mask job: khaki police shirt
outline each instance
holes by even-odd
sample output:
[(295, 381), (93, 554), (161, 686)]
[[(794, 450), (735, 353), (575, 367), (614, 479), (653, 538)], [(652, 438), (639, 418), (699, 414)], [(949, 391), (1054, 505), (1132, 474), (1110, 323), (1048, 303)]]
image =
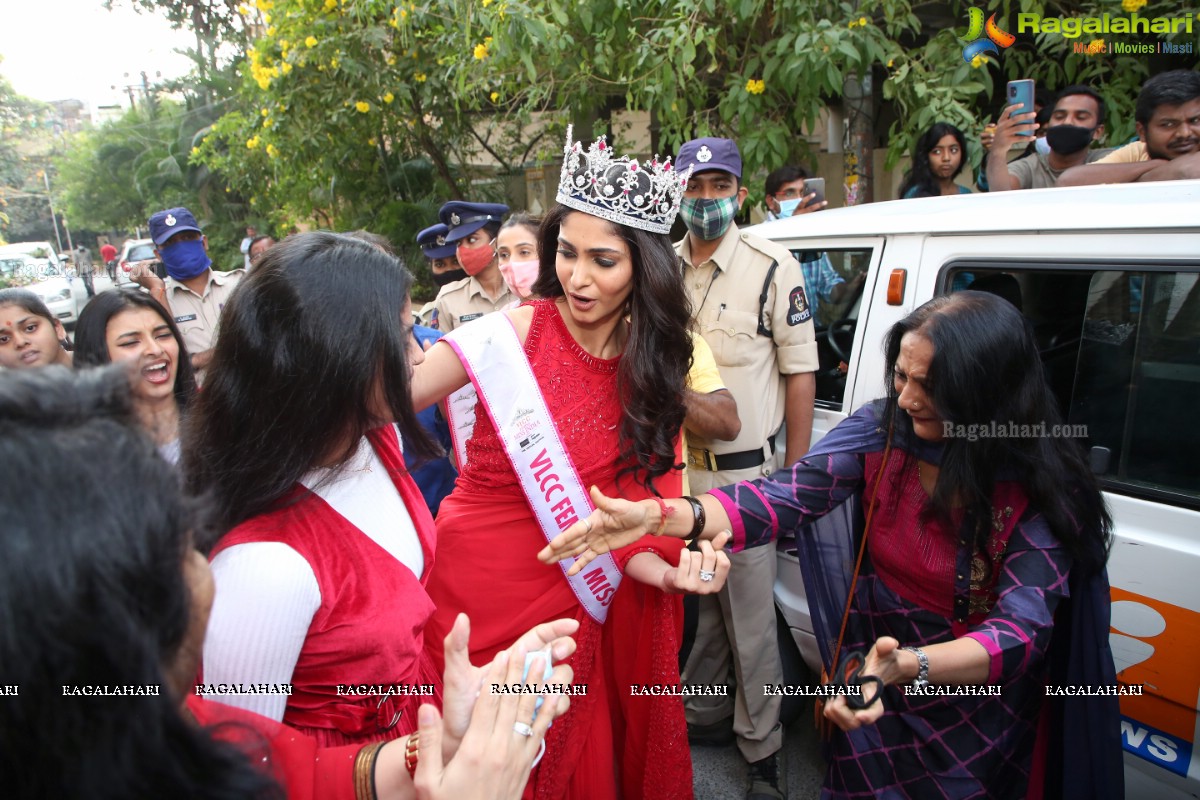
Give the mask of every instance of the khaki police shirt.
[(506, 308), (519, 298), (508, 289), (507, 283), (502, 283), (502, 293), (493, 301), (488, 298), (476, 277), (471, 276), (448, 284), (442, 288), (434, 302), (436, 317), (436, 325), (430, 325), (445, 333), (451, 331), (472, 320), (492, 312)]
[[(689, 444), (723, 454), (761, 448), (783, 423), (785, 406), (785, 375), (813, 372), (819, 367), (811, 309), (807, 300), (800, 265), (785, 247), (740, 230), (733, 224), (710, 259), (698, 265), (692, 264), (688, 238), (675, 245), (685, 264), (684, 273), (685, 287), (691, 300), (694, 324), (711, 348), (727, 388), (735, 398), (742, 425), (740, 435), (732, 442), (708, 441), (696, 436), (689, 437)], [(761, 318), (771, 337), (758, 334), (760, 298), (771, 263), (779, 263), (771, 280)]]
[(215, 344), (220, 314), (237, 284), (246, 272), (242, 268), (226, 272), (209, 270), (209, 279), (202, 296), (197, 294), (182, 283), (168, 276), (165, 280), (166, 295), (172, 315), (183, 336), (188, 352), (193, 355), (208, 350)]

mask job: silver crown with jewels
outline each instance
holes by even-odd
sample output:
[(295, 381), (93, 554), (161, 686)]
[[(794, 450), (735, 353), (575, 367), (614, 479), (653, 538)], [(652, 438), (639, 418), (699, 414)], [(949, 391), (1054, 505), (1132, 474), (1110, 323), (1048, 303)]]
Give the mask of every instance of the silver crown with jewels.
[(615, 158), (603, 135), (584, 151), (580, 143), (572, 140), (573, 126), (568, 126), (564, 151), (564, 158), (556, 200), (566, 206), (623, 225), (662, 234), (669, 233), (680, 206), (691, 170), (681, 173), (673, 169), (670, 157), (660, 162), (657, 156), (644, 166), (630, 157)]

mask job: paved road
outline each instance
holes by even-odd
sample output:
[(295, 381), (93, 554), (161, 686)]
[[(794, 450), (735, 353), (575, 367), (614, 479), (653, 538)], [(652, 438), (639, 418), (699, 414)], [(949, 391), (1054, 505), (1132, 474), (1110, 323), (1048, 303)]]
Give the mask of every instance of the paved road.
[[(784, 755), (783, 775), (787, 782), (789, 800), (812, 800), (818, 797), (820, 784), (824, 774), (824, 763), (820, 756), (820, 745), (812, 720), (811, 701), (786, 734), (783, 751)], [(705, 746), (692, 746), (695, 795), (698, 800), (741, 800), (749, 787), (746, 765), (735, 745), (721, 747)]]

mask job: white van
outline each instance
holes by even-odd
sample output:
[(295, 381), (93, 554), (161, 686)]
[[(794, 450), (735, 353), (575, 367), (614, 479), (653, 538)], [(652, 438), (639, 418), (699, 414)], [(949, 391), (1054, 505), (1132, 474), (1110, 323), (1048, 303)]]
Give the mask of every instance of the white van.
[[(1200, 798), (1200, 506), (1200, 416), (1200, 344), (1200, 181), (1020, 191), (896, 201), (821, 212), (756, 226), (753, 232), (787, 246), (803, 261), (825, 255), (846, 279), (865, 272), (864, 288), (838, 307), (817, 308), (820, 358), (813, 442), (857, 408), (884, 393), (882, 341), (889, 327), (927, 300), (982, 280), (1019, 305), (1035, 329), (1047, 375), (1070, 423), (1088, 426), (1086, 442), (1114, 520), (1116, 537), (1109, 564), (1113, 600), (1111, 642), (1121, 683), (1144, 684), (1144, 696), (1121, 698), (1128, 798)], [(820, 665), (793, 543), (778, 544), (779, 578), (775, 590), (787, 682), (805, 682)]]

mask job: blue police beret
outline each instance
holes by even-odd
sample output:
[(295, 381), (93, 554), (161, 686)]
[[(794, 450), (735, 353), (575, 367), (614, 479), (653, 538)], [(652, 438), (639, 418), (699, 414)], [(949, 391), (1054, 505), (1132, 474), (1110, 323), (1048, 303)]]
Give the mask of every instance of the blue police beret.
[(447, 258), (454, 255), (456, 250), (455, 245), (445, 240), (449, 230), (446, 225), (439, 223), (422, 230), (415, 239), (426, 257), (432, 260)]
[(149, 219), (148, 224), (151, 237), (155, 244), (160, 246), (172, 236), (183, 231), (192, 231), (203, 232), (191, 211), (184, 207), (178, 207), (154, 213)]
[(446, 239), (447, 243), (455, 243), (490, 223), (500, 223), (509, 212), (508, 206), (494, 203), (474, 203), (462, 201), (450, 201), (443, 205), (439, 212), (439, 220), (450, 229)]
[(736, 143), (728, 139), (706, 137), (688, 141), (681, 146), (675, 161), (675, 168), (683, 174), (691, 166), (694, 173), (710, 170), (720, 170), (728, 172), (740, 179), (742, 174), (742, 161)]

